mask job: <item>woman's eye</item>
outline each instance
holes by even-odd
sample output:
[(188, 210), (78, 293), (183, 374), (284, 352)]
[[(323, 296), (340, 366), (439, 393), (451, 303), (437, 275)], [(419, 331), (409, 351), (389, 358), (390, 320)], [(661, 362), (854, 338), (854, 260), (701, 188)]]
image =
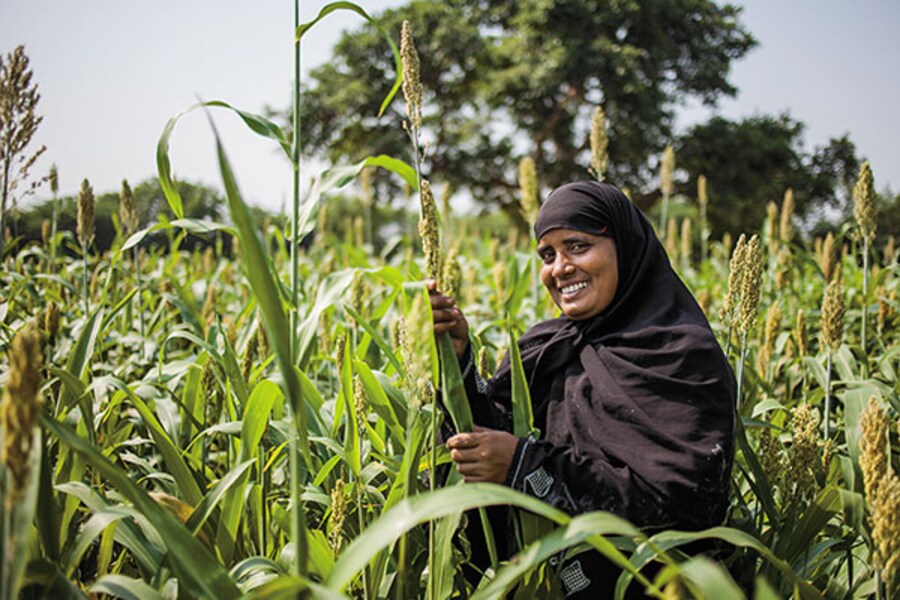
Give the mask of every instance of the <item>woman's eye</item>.
[(587, 249), (588, 245), (588, 244), (578, 242), (580, 243), (573, 243), (570, 247), (570, 251), (575, 252), (581, 252)]
[(539, 257), (542, 261), (543, 263), (547, 264), (552, 262), (555, 256), (551, 253), (544, 253), (539, 255)]

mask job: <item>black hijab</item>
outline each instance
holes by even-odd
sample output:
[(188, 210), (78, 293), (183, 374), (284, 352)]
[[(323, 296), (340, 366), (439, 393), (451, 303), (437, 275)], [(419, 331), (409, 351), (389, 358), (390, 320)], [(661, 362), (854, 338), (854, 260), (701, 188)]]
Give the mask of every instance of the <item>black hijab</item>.
[[(538, 239), (550, 230), (564, 228), (596, 234), (604, 231), (614, 239), (618, 257), (619, 284), (611, 304), (597, 316), (580, 322), (563, 317), (540, 323), (519, 339), (524, 369), (529, 378), (536, 425), (548, 445), (547, 456), (563, 448), (578, 465), (569, 486), (574, 494), (605, 497), (579, 503), (583, 510), (603, 509), (615, 512), (642, 526), (704, 527), (720, 521), (726, 508), (732, 458), (735, 411), (735, 386), (732, 371), (701, 309), (671, 267), (667, 256), (646, 217), (615, 186), (594, 182), (576, 182), (557, 188), (542, 206), (534, 229)], [(506, 358), (490, 383), (490, 398), (508, 406), (510, 399), (510, 368)]]

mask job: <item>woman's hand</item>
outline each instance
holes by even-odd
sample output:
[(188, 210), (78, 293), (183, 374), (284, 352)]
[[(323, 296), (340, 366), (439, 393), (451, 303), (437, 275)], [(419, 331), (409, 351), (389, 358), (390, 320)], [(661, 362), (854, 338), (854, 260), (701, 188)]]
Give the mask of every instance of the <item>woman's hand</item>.
[(461, 358), (469, 343), (468, 333), (469, 329), (468, 323), (453, 298), (442, 295), (437, 289), (437, 281), (429, 280), (425, 282), (429, 291), (434, 324), (434, 332), (436, 336), (445, 332), (449, 333), (457, 357)]
[(474, 432), (456, 434), (447, 441), (451, 459), (456, 463), (457, 469), (467, 483), (482, 482), (505, 483), (518, 441), (511, 433), (476, 426)]

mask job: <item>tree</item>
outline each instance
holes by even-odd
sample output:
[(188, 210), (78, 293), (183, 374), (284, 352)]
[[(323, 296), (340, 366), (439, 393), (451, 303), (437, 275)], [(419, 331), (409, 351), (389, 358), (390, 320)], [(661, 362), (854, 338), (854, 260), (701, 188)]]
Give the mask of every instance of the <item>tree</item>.
[(728, 230), (734, 234), (757, 229), (765, 218), (767, 202), (772, 201), (780, 202), (786, 189), (790, 187), (794, 189), (796, 214), (813, 222), (824, 218), (826, 207), (840, 211), (847, 210), (849, 195), (859, 164), (854, 145), (846, 135), (808, 153), (802, 147), (803, 124), (784, 114), (776, 117), (764, 115), (733, 121), (719, 116), (693, 127), (680, 138), (676, 151), (679, 167), (690, 174), (684, 192), (693, 195), (698, 175), (707, 176), (710, 199), (708, 211), (713, 238)]
[[(416, 38), (425, 94), (425, 139), (429, 141), (428, 175), (435, 181), (449, 182), (456, 190), (467, 190), (476, 201), (511, 206), (517, 193), (516, 166), (524, 154), (534, 156), (542, 184), (550, 187), (571, 179), (588, 178), (589, 152), (588, 128), (593, 107), (602, 103), (609, 123), (610, 181), (634, 187), (651, 180), (648, 158), (655, 155), (671, 137), (674, 106), (690, 97), (713, 104), (719, 96), (736, 92), (727, 79), (731, 62), (743, 56), (756, 42), (738, 21), (740, 8), (707, 0), (647, 0), (643, 2), (602, 2), (583, 0), (503, 0), (446, 0), (442, 2), (414, 2), (382, 14), (378, 20), (387, 31), (399, 32), (402, 19), (409, 20)], [(375, 152), (407, 157), (407, 144), (399, 128), (404, 108), (396, 101), (383, 119), (374, 116), (394, 77), (394, 62), (379, 33), (370, 24), (339, 39), (331, 61), (313, 71), (304, 93), (301, 123), (304, 154), (324, 153), (332, 161), (355, 161)], [(385, 180), (374, 182), (383, 189)]]
[(43, 145), (33, 153), (28, 153), (27, 148), (43, 118), (35, 113), (40, 98), (36, 83), (32, 83), (32, 73), (29, 67), (29, 61), (23, 46), (19, 45), (5, 59), (0, 55), (0, 247), (2, 247), (6, 229), (6, 219), (8, 208), (14, 208), (18, 200), (34, 192), (44, 179), (32, 182), (30, 187), (16, 196), (16, 189), (27, 180), (29, 172), (34, 163), (45, 150)]

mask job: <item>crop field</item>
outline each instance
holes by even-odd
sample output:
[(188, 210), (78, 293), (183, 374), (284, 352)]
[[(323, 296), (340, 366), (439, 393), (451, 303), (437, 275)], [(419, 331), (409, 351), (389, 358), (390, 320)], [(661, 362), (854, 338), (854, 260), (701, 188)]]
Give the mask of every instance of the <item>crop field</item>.
[[(723, 526), (699, 532), (643, 532), (608, 512), (569, 516), (537, 499), (499, 485), (462, 483), (442, 443), (441, 428), (472, 429), (461, 376), (448, 336), (435, 339), (424, 280), (434, 277), (467, 313), (480, 370), (486, 378), (527, 327), (558, 313), (539, 281), (534, 242), (525, 231), (499, 236), (478, 218), (435, 200), (421, 175), (425, 162), (416, 117), (409, 39), (395, 51), (410, 112), (401, 136), (410, 138), (412, 161), (380, 156), (320, 173), (283, 224), (255, 221), (234, 180), (242, 167), (227, 160), (227, 141), (216, 140), (229, 217), (227, 225), (185, 218), (167, 155), (176, 117), (163, 129), (158, 150), (159, 176), (170, 212), (140, 230), (130, 189), (123, 187), (113, 248), (102, 253), (93, 248), (93, 198), (87, 181), (81, 190), (77, 230), (50, 231), (42, 242), (7, 248), (0, 271), (0, 382), (2, 386), (3, 500), (0, 598), (446, 598), (560, 597), (550, 558), (592, 547), (620, 566), (619, 595), (631, 584), (658, 598), (888, 598), (900, 592), (900, 309), (897, 252), (893, 238), (879, 231), (871, 206), (871, 174), (865, 166), (856, 187), (857, 217), (824, 239), (806, 239), (795, 225), (790, 190), (751, 235), (710, 239), (704, 219), (706, 192), (670, 199), (680, 210), (660, 232), (672, 263), (702, 307), (739, 377), (737, 442), (729, 512)], [(356, 218), (330, 218), (329, 198), (366, 189), (352, 184), (374, 169), (385, 169), (407, 186), (420, 209), (418, 235), (408, 227), (376, 244), (368, 212)], [(517, 558), (496, 562), (474, 583), (462, 575), (472, 551), (462, 529), (494, 505), (511, 505), (520, 514)], [(296, 160), (295, 144), (273, 122), (219, 103), (207, 103), (191, 115), (239, 118)], [(513, 399), (518, 427), (531, 430), (525, 374)], [(526, 217), (536, 189), (525, 164), (521, 200)], [(717, 553), (693, 556), (684, 549), (697, 540), (716, 540)], [(198, 239), (206, 245), (186, 250), (185, 241)]]

